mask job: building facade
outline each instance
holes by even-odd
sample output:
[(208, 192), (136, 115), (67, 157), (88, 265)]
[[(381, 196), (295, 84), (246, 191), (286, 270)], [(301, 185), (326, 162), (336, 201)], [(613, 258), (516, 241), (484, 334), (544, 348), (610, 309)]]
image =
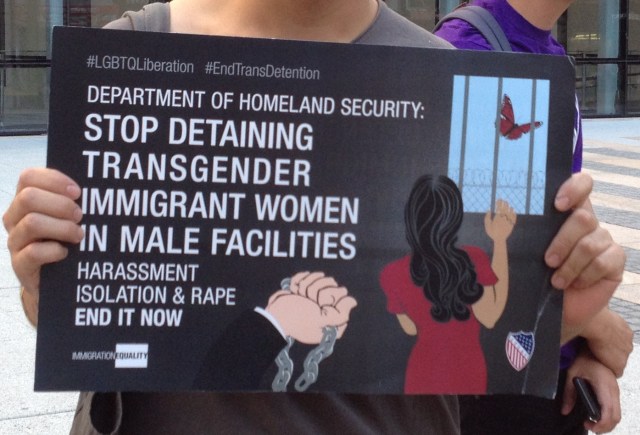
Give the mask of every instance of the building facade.
[[(51, 31), (54, 26), (61, 25), (100, 27), (119, 16), (126, 10), (136, 10), (151, 1), (145, 0), (0, 0), (0, 134), (12, 134), (46, 132), (48, 121), (49, 73), (51, 62)], [(640, 0), (577, 0), (559, 22), (555, 31), (558, 39), (576, 60), (576, 88), (584, 117), (621, 117), (640, 116)], [(459, 5), (459, 0), (387, 0), (389, 6), (430, 31), (438, 18)]]

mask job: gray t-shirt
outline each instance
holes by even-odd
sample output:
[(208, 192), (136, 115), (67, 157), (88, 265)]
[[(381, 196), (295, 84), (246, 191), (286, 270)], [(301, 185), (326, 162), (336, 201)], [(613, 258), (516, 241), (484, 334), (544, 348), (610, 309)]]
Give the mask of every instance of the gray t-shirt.
[[(358, 395), (352, 394), (244, 393), (83, 393), (80, 397), (77, 414), (71, 433), (92, 433), (96, 431), (126, 434), (282, 433), (344, 434), (459, 434), (457, 400), (455, 396)], [(380, 1), (378, 17), (353, 43), (436, 48), (452, 48), (449, 44), (431, 34), (397, 14)], [(166, 32), (170, 30), (169, 4), (153, 3), (136, 12), (130, 12), (105, 27), (115, 29)]]
[[(383, 2), (379, 1), (378, 15), (370, 27), (352, 42), (360, 44), (383, 45), (430, 48), (454, 48), (450, 43), (430, 33), (393, 11)], [(153, 3), (146, 6), (141, 10), (136, 12), (126, 12), (123, 17), (106, 25), (105, 28), (127, 30), (170, 32), (170, 9), (168, 4), (158, 3)]]

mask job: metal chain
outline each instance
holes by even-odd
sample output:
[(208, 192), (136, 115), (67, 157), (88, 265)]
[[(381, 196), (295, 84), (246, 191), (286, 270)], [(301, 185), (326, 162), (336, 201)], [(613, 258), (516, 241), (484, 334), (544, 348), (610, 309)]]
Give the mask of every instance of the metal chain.
[(275, 361), (279, 369), (272, 383), (272, 391), (277, 392), (285, 392), (288, 384), (292, 376), (293, 370), (293, 362), (289, 355), (289, 350), (295, 341), (292, 337), (288, 336), (287, 339), (287, 344), (280, 352), (276, 358)]
[(337, 338), (337, 327), (333, 326), (327, 326), (323, 328), (323, 336), (321, 341), (318, 346), (309, 352), (304, 362), (304, 371), (297, 380), (295, 384), (295, 389), (300, 392), (306, 391), (311, 385), (317, 381), (319, 374), (319, 366), (320, 362), (330, 356), (333, 352), (334, 345)]
[[(334, 346), (337, 339), (337, 327), (333, 326), (327, 326), (323, 328), (323, 336), (318, 346), (309, 352), (303, 364), (304, 371), (297, 380), (295, 384), (295, 389), (300, 392), (306, 391), (312, 384), (316, 382), (319, 376), (319, 364), (333, 353)], [(277, 356), (275, 361), (279, 369), (272, 383), (272, 391), (277, 392), (285, 392), (288, 384), (292, 376), (294, 364), (289, 354), (289, 350), (295, 341), (292, 337), (288, 336), (287, 343)], [(286, 278), (281, 281), (281, 288), (289, 291), (291, 279)]]

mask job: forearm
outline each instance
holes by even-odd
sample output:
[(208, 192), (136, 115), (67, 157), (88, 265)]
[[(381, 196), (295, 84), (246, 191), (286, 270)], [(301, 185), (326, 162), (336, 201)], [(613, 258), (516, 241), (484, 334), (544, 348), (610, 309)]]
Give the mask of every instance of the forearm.
[(615, 315), (608, 307), (605, 307), (592, 318), (582, 331), (580, 335), (588, 340), (595, 341), (602, 341), (607, 339), (608, 337), (607, 331), (611, 328), (610, 324), (616, 320)]
[(581, 334), (587, 341), (589, 348), (594, 355), (618, 377), (622, 376), (627, 363), (628, 358), (633, 349), (633, 332), (627, 323), (622, 317), (605, 307), (586, 325)]
[(581, 336), (592, 342), (601, 342), (605, 339), (606, 333), (610, 328), (608, 324), (608, 321), (612, 320), (613, 314), (606, 306), (586, 323), (570, 326), (563, 323), (561, 335), (561, 343), (564, 344), (577, 337)]
[(474, 314), (479, 321), (487, 328), (493, 328), (503, 313), (508, 299), (509, 283), (508, 258), (506, 241), (494, 242), (494, 248), (491, 266), (497, 277), (497, 282), (492, 286), (486, 286), (482, 298), (473, 305)]
[(495, 304), (501, 315), (506, 305), (509, 288), (509, 264), (506, 240), (502, 241), (494, 242), (494, 248), (492, 260), (492, 268), (498, 279), (494, 287), (495, 289)]

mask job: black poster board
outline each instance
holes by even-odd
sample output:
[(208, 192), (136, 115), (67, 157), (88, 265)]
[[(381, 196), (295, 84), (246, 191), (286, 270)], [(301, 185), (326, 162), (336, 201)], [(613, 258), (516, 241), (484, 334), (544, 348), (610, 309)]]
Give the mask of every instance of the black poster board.
[[(478, 393), (476, 379), (457, 383), (481, 364), (482, 393), (526, 393), (550, 397), (556, 389), (562, 295), (551, 287), (542, 254), (565, 217), (552, 210), (555, 191), (570, 174), (574, 110), (573, 66), (565, 57), (215, 37), (71, 28), (55, 28), (47, 166), (64, 171), (81, 185), (85, 240), (63, 261), (43, 269), (36, 361), (36, 390), (113, 390), (124, 391), (209, 390), (326, 391), (372, 393)], [(508, 239), (508, 296), (504, 310), (486, 326), (480, 325), (468, 300), (469, 320), (434, 321), (422, 289), (406, 299), (399, 282), (412, 286), (409, 270), (411, 251), (406, 237), (405, 208), (414, 184), (424, 176), (445, 177), (457, 187), (464, 204), (464, 217), (454, 245), (463, 250), (483, 292), (498, 292), (490, 264), (497, 250), (485, 230), (485, 215), (506, 200), (518, 219)], [(417, 365), (437, 375), (438, 385), (423, 381)], [(410, 318), (418, 336), (407, 334), (399, 321)], [(304, 330), (287, 346), (289, 327)], [(425, 304), (418, 320), (405, 313)], [(321, 328), (331, 321), (340, 318), (338, 328)], [(394, 273), (384, 272), (389, 264), (396, 264)], [(435, 257), (451, 255), (435, 248)], [(516, 222), (509, 213), (498, 217)]]

